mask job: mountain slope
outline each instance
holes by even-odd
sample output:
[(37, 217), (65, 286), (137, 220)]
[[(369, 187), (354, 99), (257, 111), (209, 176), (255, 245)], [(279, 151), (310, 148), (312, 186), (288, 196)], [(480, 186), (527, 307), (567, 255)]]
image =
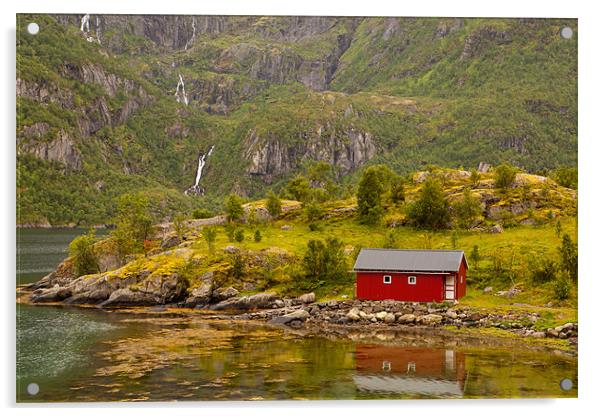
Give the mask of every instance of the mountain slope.
[[(95, 224), (110, 220), (118, 194), (140, 190), (151, 196), (159, 217), (169, 216), (172, 211), (213, 205), (225, 194), (233, 191), (249, 196), (263, 194), (268, 187), (278, 187), (311, 160), (325, 160), (335, 166), (340, 179), (351, 183), (359, 168), (370, 163), (386, 163), (402, 174), (432, 163), (452, 167), (509, 161), (528, 171), (540, 171), (577, 163), (577, 40), (560, 38), (559, 28), (570, 25), (577, 34), (577, 20), (511, 19), (270, 17), (240, 16), (148, 16), (82, 15), (19, 15), (17, 49), (18, 223)], [(200, 157), (216, 147), (205, 160), (199, 187), (206, 195), (183, 195), (195, 182)], [(30, 20), (40, 23), (41, 32), (33, 37), (24, 30)]]

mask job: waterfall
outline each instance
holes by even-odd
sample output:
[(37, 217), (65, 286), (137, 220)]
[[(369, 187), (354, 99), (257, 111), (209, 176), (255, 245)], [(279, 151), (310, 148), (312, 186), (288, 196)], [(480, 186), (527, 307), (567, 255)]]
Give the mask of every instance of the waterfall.
[(214, 144), (210, 149), (207, 154), (200, 154), (198, 160), (198, 166), (195, 180), (195, 184), (188, 189), (184, 193), (187, 195), (191, 194), (204, 195), (204, 189), (199, 186), (200, 180), (202, 176), (202, 172), (204, 167), (206, 163), (207, 158), (211, 155), (214, 149)]
[(88, 14), (86, 14), (82, 17), (81, 22), (80, 31), (86, 34), (90, 31), (89, 24), (90, 15)]
[(196, 20), (194, 16), (192, 18), (192, 35), (190, 39), (186, 42), (184, 49), (187, 50), (189, 46), (191, 46), (195, 38), (196, 34)]
[(186, 94), (184, 82), (181, 74), (179, 74), (179, 80), (177, 85), (175, 94), (174, 94), (178, 103), (184, 103), (187, 107), (188, 103), (188, 98)]
[(99, 20), (96, 16), (96, 25), (95, 29), (96, 31), (97, 39), (93, 36), (90, 35), (90, 14), (85, 14), (81, 19), (80, 30), (84, 35), (88, 42), (98, 42), (100, 45), (99, 26)]

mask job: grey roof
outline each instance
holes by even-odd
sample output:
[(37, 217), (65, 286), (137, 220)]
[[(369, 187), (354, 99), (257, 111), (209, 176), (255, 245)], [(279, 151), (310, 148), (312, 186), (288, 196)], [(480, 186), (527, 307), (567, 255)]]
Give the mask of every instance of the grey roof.
[(460, 250), (405, 250), (370, 248), (365, 248), (360, 251), (354, 266), (354, 270), (358, 271), (362, 270), (367, 271), (371, 270), (388, 271), (431, 272), (457, 272), (464, 257), (464, 251)]

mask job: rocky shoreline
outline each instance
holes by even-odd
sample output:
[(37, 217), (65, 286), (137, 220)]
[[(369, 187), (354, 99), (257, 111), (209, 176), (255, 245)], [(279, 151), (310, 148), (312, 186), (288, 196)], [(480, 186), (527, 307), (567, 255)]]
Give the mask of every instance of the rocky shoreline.
[[(58, 303), (72, 305), (86, 305), (110, 309), (139, 306), (154, 306), (154, 311), (159, 312), (174, 308), (183, 310), (192, 309), (229, 313), (228, 317), (235, 320), (263, 321), (270, 324), (283, 325), (296, 329), (314, 326), (337, 326), (366, 331), (375, 329), (452, 328), (494, 328), (508, 331), (516, 335), (534, 338), (568, 339), (569, 345), (577, 346), (578, 340), (578, 322), (571, 322), (555, 327), (543, 328), (537, 324), (541, 317), (539, 312), (519, 310), (503, 313), (478, 310), (455, 303), (423, 303), (392, 301), (333, 300), (317, 303), (315, 293), (309, 293), (296, 297), (281, 297), (274, 293), (264, 292), (240, 297), (239, 291), (232, 287), (210, 290), (207, 284), (194, 289), (185, 300), (173, 303), (160, 302), (141, 291), (135, 291), (129, 288), (116, 289), (105, 300), (93, 302), (106, 294), (93, 292), (83, 296), (71, 296), (69, 289), (58, 285), (47, 289), (25, 289), (23, 295), (33, 303)], [(173, 284), (162, 287), (173, 290)]]

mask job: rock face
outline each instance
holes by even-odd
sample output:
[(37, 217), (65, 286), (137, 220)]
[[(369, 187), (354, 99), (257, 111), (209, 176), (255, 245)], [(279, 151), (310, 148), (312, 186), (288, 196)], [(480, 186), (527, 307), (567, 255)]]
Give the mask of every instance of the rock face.
[(337, 167), (344, 173), (348, 173), (370, 160), (377, 152), (376, 142), (372, 134), (349, 127), (345, 133), (339, 134), (335, 132), (326, 134), (324, 128), (320, 127), (316, 131), (306, 132), (299, 132), (299, 137), (304, 139), (293, 143), (287, 143), (276, 137), (260, 137), (255, 130), (251, 131), (244, 143), (246, 150), (245, 158), (250, 162), (246, 172), (260, 178), (268, 184), (274, 177), (295, 169), (305, 160), (313, 160), (324, 161)]

